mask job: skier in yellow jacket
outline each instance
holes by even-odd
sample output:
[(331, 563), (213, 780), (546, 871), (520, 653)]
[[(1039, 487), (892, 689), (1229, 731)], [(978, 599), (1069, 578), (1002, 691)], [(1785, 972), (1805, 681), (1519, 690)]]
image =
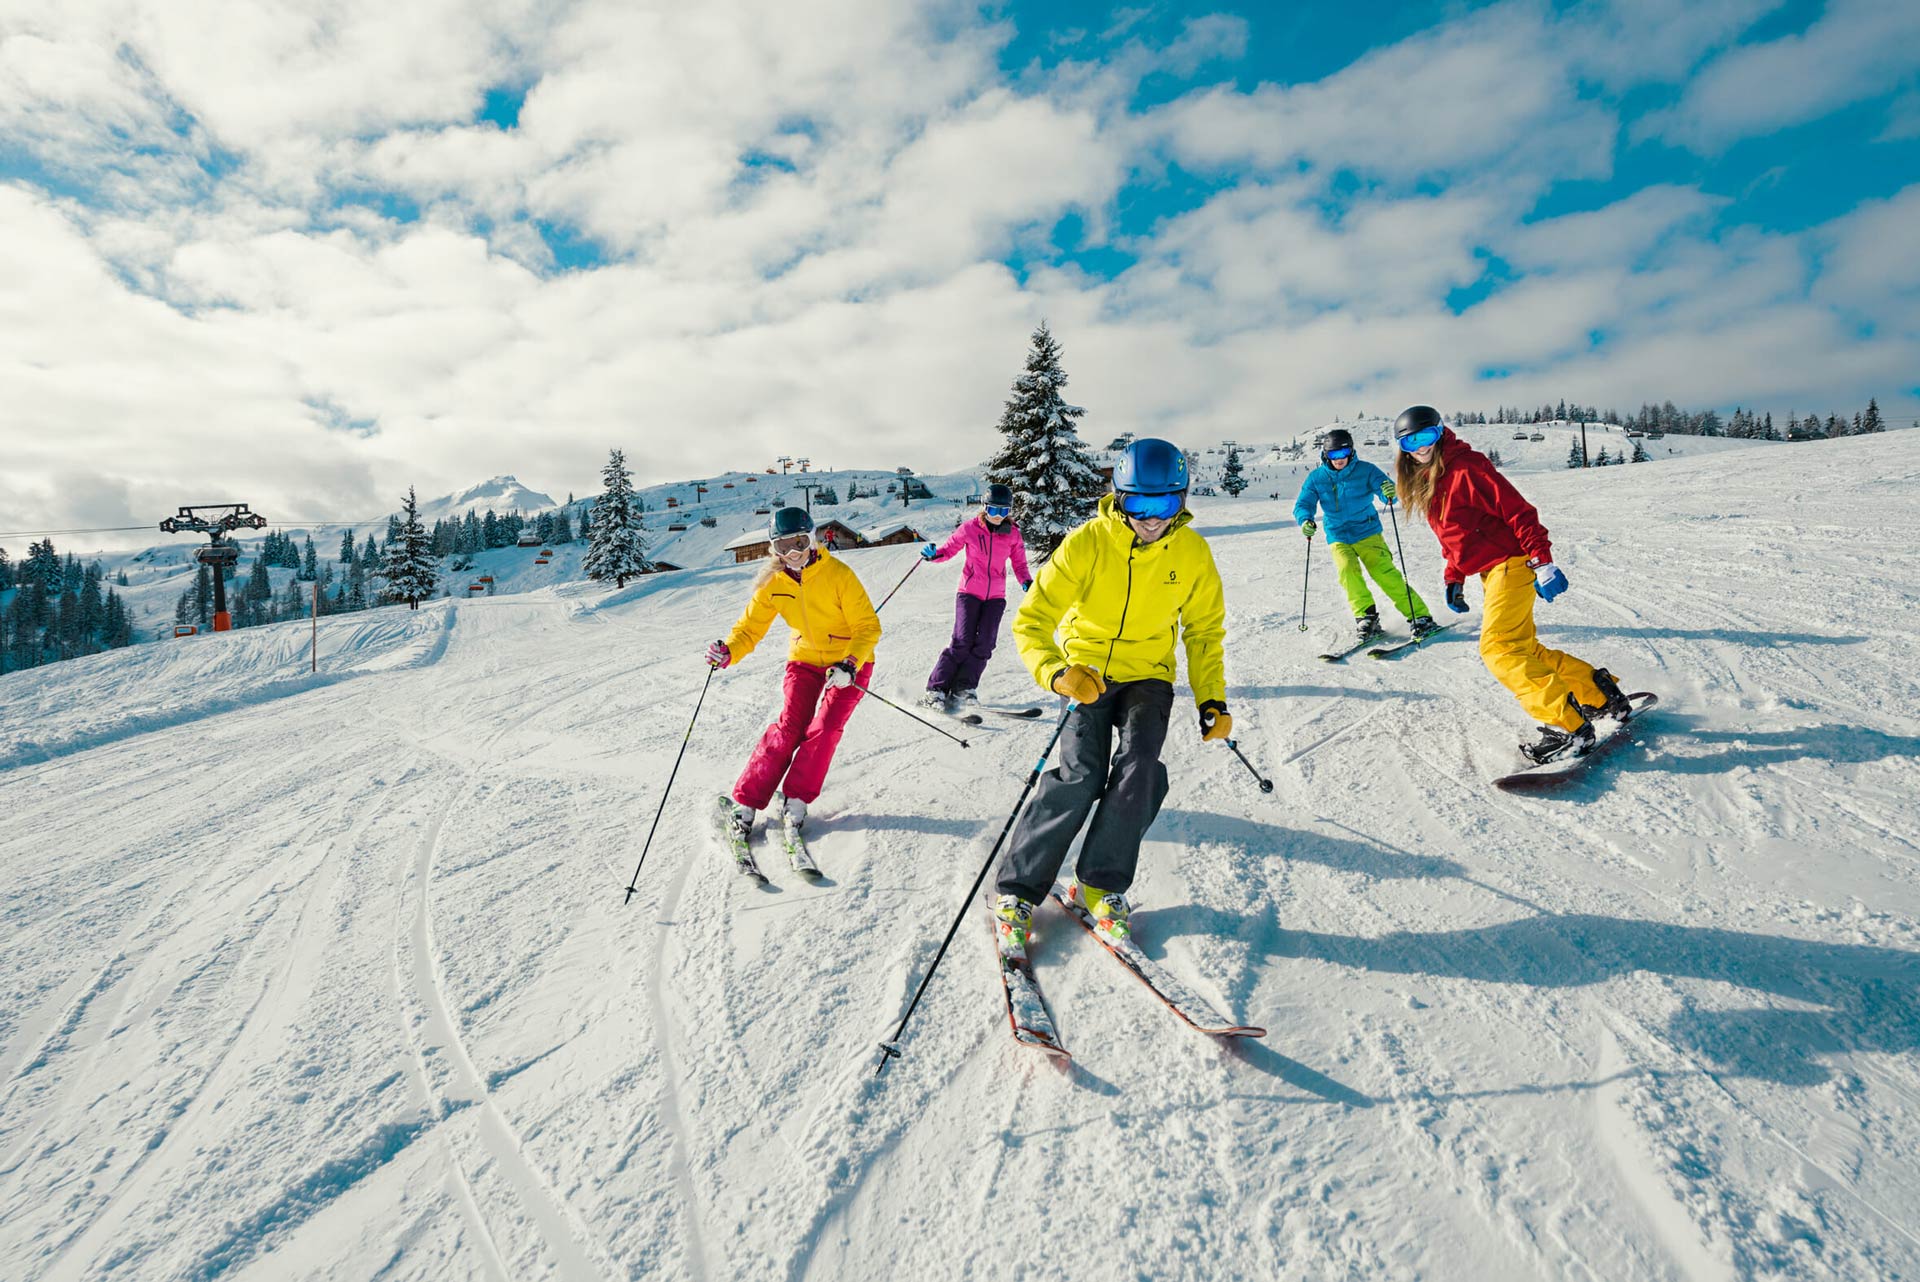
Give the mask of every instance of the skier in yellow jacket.
[(706, 657), (714, 668), (724, 668), (745, 658), (766, 635), (777, 615), (790, 625), (791, 636), (780, 711), (760, 739), (732, 791), (733, 811), (727, 822), (737, 838), (750, 839), (755, 815), (781, 793), (783, 817), (797, 829), (805, 822), (806, 809), (820, 794), (837, 745), (870, 677), (881, 626), (864, 588), (852, 570), (813, 541), (813, 521), (803, 509), (778, 509), (770, 523), (769, 561), (747, 606), (727, 637), (710, 645)]
[(1166, 796), (1169, 778), (1160, 758), (1172, 711), (1176, 637), (1183, 642), (1203, 740), (1227, 740), (1232, 729), (1225, 701), (1223, 586), (1209, 548), (1184, 508), (1189, 473), (1184, 453), (1166, 441), (1148, 438), (1131, 442), (1114, 471), (1114, 493), (1101, 500), (1098, 515), (1071, 532), (1037, 575), (1012, 627), (1018, 653), (1040, 685), (1077, 703), (1062, 733), (1058, 764), (1043, 776), (1020, 819), (998, 873), (995, 912), (1001, 949), (1010, 958), (1024, 958), (1032, 907), (1049, 892), (1075, 836), (1088, 825), (1069, 895), (1087, 908), (1100, 932), (1115, 940), (1129, 937), (1129, 908), (1124, 893), (1132, 886), (1141, 842)]

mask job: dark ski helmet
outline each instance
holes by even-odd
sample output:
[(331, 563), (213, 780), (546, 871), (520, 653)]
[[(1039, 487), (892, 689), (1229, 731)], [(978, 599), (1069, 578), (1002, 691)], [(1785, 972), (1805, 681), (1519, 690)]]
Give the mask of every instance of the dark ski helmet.
[(1014, 495), (1009, 485), (998, 483), (988, 485), (983, 505), (990, 506), (997, 506), (1010, 507), (1014, 504)]
[(1334, 429), (1326, 433), (1322, 443), (1321, 454), (1323, 462), (1327, 461), (1328, 451), (1338, 448), (1354, 449), (1354, 442), (1351, 432), (1345, 429)]
[(770, 541), (802, 534), (810, 534), (815, 528), (813, 519), (805, 509), (791, 506), (778, 509), (773, 513), (768, 525)]
[(1444, 428), (1444, 423), (1441, 415), (1434, 407), (1423, 405), (1415, 405), (1402, 412), (1397, 419), (1393, 430), (1396, 441), (1412, 434), (1431, 428)]
[(1154, 495), (1184, 493), (1188, 488), (1188, 467), (1185, 453), (1169, 442), (1155, 438), (1142, 438), (1131, 442), (1123, 452), (1114, 470), (1113, 483), (1116, 492)]

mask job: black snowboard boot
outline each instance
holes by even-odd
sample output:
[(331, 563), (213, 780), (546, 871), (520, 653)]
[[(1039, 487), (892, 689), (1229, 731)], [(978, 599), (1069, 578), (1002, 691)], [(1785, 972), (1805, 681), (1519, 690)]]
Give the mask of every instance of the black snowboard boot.
[(1538, 739), (1533, 743), (1520, 745), (1521, 753), (1536, 764), (1544, 764), (1570, 756), (1584, 756), (1595, 745), (1595, 733), (1583, 707), (1570, 695), (1567, 702), (1583, 717), (1577, 730), (1569, 731), (1552, 724), (1543, 724), (1538, 729)]
[(1625, 720), (1632, 715), (1633, 707), (1630, 700), (1621, 690), (1615, 678), (1605, 668), (1595, 668), (1593, 675), (1594, 683), (1604, 697), (1604, 703), (1597, 709), (1583, 709), (1589, 718), (1604, 717)]

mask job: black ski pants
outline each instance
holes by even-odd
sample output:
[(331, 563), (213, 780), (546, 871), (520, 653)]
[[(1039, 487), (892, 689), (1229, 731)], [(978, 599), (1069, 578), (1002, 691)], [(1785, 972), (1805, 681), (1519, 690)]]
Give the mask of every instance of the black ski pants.
[(1044, 901), (1077, 834), (1093, 813), (1075, 870), (1081, 883), (1107, 891), (1126, 891), (1132, 885), (1142, 840), (1168, 794), (1168, 775), (1160, 757), (1168, 728), (1173, 695), (1171, 682), (1150, 679), (1111, 683), (1095, 703), (1077, 706), (1067, 718), (1055, 767), (1044, 773), (1019, 821), (997, 875), (997, 890), (1036, 903)]

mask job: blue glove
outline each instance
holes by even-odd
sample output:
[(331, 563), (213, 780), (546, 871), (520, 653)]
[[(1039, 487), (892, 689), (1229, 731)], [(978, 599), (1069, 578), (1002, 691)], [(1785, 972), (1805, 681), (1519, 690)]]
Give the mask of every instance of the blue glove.
[(1453, 582), (1446, 584), (1446, 603), (1449, 609), (1457, 613), (1464, 613), (1468, 611), (1469, 607), (1465, 597), (1463, 582)]
[(1544, 601), (1551, 602), (1568, 589), (1568, 580), (1564, 573), (1550, 562), (1535, 567), (1535, 591)]
[(930, 561), (934, 559), (938, 553), (938, 549), (936, 545), (930, 542), (925, 544), (921, 550), (920, 554), (923, 559)]
[(1023, 593), (1030, 592), (1032, 585), (1032, 579), (1021, 583)]

